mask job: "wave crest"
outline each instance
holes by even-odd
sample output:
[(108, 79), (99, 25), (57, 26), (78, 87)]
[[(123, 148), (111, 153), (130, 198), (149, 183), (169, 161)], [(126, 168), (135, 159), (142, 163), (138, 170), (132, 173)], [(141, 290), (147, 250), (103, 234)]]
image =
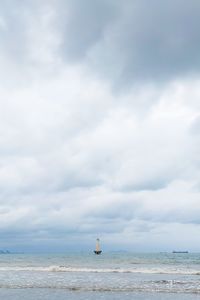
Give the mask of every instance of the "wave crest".
[(97, 273), (132, 273), (151, 274), (170, 274), (191, 275), (200, 275), (200, 271), (198, 270), (179, 269), (161, 268), (136, 268), (132, 269), (112, 268), (99, 268), (81, 267), (61, 266), (57, 265), (53, 265), (51, 266), (27, 266), (21, 267), (23, 266), (9, 267), (0, 267), (0, 271), (25, 271), (30, 272), (28, 271), (35, 272), (66, 272)]

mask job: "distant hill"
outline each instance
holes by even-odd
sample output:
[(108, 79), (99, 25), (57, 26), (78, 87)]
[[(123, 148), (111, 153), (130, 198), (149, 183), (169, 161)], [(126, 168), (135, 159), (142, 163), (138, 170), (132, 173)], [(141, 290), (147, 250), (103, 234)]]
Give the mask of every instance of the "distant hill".
[(8, 250), (0, 250), (0, 254), (9, 254), (12, 253)]

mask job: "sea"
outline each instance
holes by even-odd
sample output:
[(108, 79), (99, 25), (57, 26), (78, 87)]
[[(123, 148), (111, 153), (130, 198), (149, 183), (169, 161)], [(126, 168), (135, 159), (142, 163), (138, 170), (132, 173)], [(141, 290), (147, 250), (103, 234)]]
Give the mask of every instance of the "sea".
[(51, 300), (60, 299), (81, 300), (86, 299), (91, 300), (95, 299), (122, 300), (130, 299), (147, 300), (168, 300), (177, 299), (186, 300), (200, 299), (200, 254), (196, 253), (144, 253), (112, 252), (96, 255), (92, 253), (80, 252), (82, 253), (48, 254), (0, 254), (0, 299), (12, 300), (10, 299), (21, 300), (26, 299), (31, 300), (36, 299)]

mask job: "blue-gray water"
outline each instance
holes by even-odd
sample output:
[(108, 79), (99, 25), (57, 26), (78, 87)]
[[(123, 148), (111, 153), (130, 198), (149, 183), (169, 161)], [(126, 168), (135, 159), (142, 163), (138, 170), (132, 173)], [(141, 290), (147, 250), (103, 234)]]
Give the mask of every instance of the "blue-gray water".
[(74, 254), (44, 254), (40, 255), (20, 254), (0, 254), (0, 299), (45, 299), (51, 300), (58, 299), (70, 299), (74, 300), (91, 299), (106, 299), (110, 300), (117, 299), (129, 299), (148, 300), (159, 299), (163, 300), (182, 299), (199, 299), (200, 295), (200, 254), (174, 254), (170, 253), (150, 254), (120, 253), (107, 253), (97, 256), (92, 253), (79, 253)]

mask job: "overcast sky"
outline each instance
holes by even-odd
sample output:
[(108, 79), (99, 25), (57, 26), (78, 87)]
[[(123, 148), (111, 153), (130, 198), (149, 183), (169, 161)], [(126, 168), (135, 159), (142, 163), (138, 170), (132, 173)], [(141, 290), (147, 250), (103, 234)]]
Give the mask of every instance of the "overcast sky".
[(160, 251), (183, 250), (200, 251), (200, 30), (200, 0), (165, 0), (26, 0), (1, 0), (0, 5), (0, 248), (21, 251), (44, 251), (93, 250), (96, 237), (100, 238), (104, 250)]

